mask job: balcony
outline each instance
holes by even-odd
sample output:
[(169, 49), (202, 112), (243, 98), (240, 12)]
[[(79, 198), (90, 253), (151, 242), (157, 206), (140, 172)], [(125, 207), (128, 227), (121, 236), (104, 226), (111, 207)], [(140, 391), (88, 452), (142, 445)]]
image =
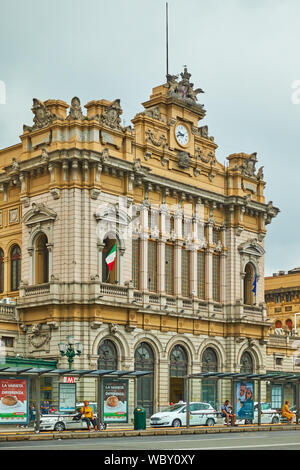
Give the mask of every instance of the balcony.
[(57, 280), (52, 280), (48, 283), (35, 285), (27, 285), (23, 283), (20, 287), (20, 295), (18, 299), (18, 306), (22, 308), (55, 303), (61, 303), (66, 304), (74, 302), (85, 304), (95, 303), (116, 306), (129, 307), (141, 309), (159, 313), (165, 312), (171, 315), (194, 316), (192, 317), (209, 316), (209, 312), (217, 314), (217, 317), (224, 317), (224, 308), (223, 304), (217, 303), (212, 303), (192, 297), (188, 298), (152, 292), (143, 292), (136, 289), (130, 281), (122, 285), (99, 282), (99, 279), (91, 279), (91, 281), (82, 283), (76, 282), (61, 282)]
[(16, 306), (11, 304), (8, 304), (0, 303), (0, 321), (17, 321), (17, 315)]

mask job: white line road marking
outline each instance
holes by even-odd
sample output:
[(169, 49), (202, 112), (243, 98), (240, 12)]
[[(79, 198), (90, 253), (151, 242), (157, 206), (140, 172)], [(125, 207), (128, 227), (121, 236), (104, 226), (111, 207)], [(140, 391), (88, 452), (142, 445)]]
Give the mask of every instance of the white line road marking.
[[(199, 450), (228, 450), (232, 449), (257, 448), (266, 447), (264, 448), (275, 447), (280, 447), (286, 444), (281, 443), (281, 444), (278, 443), (274, 444), (267, 444), (247, 445), (234, 446), (218, 447), (200, 447), (196, 448), (180, 449), (178, 450), (188, 450), (192, 451)], [(298, 446), (300, 450), (300, 442), (296, 443), (290, 443), (289, 441), (288, 446)], [(163, 449), (167, 451), (169, 449)]]

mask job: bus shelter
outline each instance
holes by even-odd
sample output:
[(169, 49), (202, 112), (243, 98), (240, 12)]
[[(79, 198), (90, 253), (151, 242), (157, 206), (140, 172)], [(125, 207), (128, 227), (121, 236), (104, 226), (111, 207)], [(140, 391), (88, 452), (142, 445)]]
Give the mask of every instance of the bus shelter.
[(186, 407), (186, 426), (190, 428), (190, 412), (191, 380), (196, 379), (201, 381), (206, 379), (223, 380), (229, 380), (231, 383), (231, 397), (229, 397), (233, 408), (233, 413), (236, 415), (237, 407), (236, 384), (240, 381), (248, 381), (256, 383), (257, 389), (258, 417), (258, 425), (261, 425), (261, 416), (262, 412), (261, 405), (261, 388), (262, 382), (277, 383), (285, 383), (290, 382), (295, 383), (296, 389), (296, 425), (299, 421), (299, 409), (300, 399), (299, 395), (300, 385), (300, 374), (286, 373), (283, 374), (274, 372), (262, 374), (246, 373), (215, 372), (214, 372), (203, 372), (189, 375), (185, 377), (186, 383), (187, 406)]
[[(61, 369), (38, 368), (6, 367), (0, 367), (0, 377), (8, 376), (11, 378), (29, 378), (35, 382), (36, 399), (36, 403), (40, 403), (40, 382), (41, 376), (60, 377), (76, 377), (80, 378), (85, 377), (95, 378), (97, 383), (97, 412), (100, 422), (103, 422), (103, 389), (102, 384), (104, 379), (112, 377), (119, 379), (134, 379), (134, 408), (137, 408), (137, 379), (141, 377), (152, 373), (147, 371), (109, 370), (95, 370)], [(36, 431), (40, 431), (40, 406), (36, 406)]]

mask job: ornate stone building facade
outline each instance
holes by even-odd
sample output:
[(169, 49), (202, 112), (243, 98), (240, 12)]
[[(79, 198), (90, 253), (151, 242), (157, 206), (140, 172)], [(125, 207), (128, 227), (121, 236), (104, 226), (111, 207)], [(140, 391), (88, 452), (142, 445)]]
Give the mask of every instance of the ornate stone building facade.
[[(245, 369), (263, 373), (268, 369), (267, 344), (269, 326), (264, 299), (264, 240), (267, 225), (279, 211), (271, 202), (266, 203), (263, 192), (265, 184), (262, 169), (256, 169), (257, 154), (238, 153), (228, 156), (226, 166), (216, 159), (217, 146), (206, 125), (198, 125), (207, 113), (196, 97), (204, 91), (194, 88), (186, 67), (180, 77), (168, 75), (166, 84), (154, 88), (149, 100), (143, 103), (144, 109), (132, 119), (133, 126), (122, 127), (120, 99), (87, 102), (85, 115), (76, 96), (69, 105), (61, 100), (33, 101), (34, 125), (25, 127), (19, 144), (0, 151), (0, 255), (1, 297), (14, 299), (17, 306), (2, 304), (0, 316), (2, 342), (6, 354), (56, 360), (61, 367), (67, 367), (66, 359), (59, 356), (58, 344), (70, 335), (83, 344), (83, 354), (74, 361), (75, 368), (90, 369), (113, 367), (123, 370), (146, 369), (153, 373), (138, 382), (138, 400), (152, 413), (171, 401), (185, 398), (184, 375), (207, 370), (238, 372)], [(192, 389), (193, 398), (218, 403), (226, 392), (226, 386), (207, 381), (200, 386), (195, 380)], [(108, 270), (107, 257), (114, 247), (116, 255), (113, 270)]]

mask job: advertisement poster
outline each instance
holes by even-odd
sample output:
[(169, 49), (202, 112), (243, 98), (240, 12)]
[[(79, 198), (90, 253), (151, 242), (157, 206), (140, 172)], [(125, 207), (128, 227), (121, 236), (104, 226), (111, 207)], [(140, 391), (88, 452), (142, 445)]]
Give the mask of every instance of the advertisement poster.
[(0, 378), (0, 424), (7, 424), (14, 423), (23, 424), (28, 422), (28, 410), (29, 406), (28, 399), (28, 379)]
[(59, 408), (60, 412), (74, 412), (76, 408), (76, 384), (74, 383), (60, 383), (59, 386)]
[(104, 421), (107, 423), (119, 422), (122, 423), (128, 422), (128, 380), (123, 380), (103, 379), (103, 398), (104, 402), (103, 411)]
[(237, 419), (243, 419), (254, 420), (254, 387), (253, 382), (237, 382), (236, 387), (236, 395), (237, 405), (236, 409), (237, 415)]

